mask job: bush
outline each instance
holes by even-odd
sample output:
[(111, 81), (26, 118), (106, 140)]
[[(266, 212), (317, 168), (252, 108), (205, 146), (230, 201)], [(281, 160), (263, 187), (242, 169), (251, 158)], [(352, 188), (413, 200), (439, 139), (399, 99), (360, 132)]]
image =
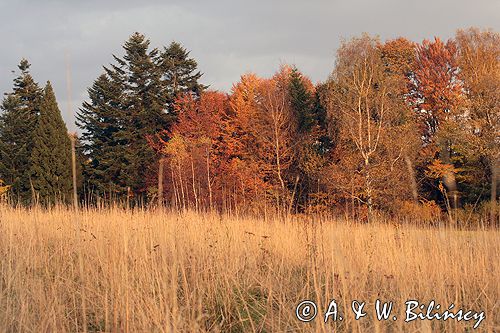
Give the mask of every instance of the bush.
[(442, 211), (440, 206), (433, 201), (422, 201), (418, 203), (411, 201), (401, 201), (396, 203), (395, 208), (395, 215), (401, 217), (407, 221), (426, 224), (434, 224), (442, 220)]

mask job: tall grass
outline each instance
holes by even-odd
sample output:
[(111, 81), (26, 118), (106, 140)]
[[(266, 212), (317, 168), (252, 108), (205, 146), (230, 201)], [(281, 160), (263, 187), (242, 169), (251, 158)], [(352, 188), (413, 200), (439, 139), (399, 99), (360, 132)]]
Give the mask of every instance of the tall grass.
[[(404, 324), (404, 302), (410, 298), (428, 302), (433, 299), (444, 306), (453, 303), (464, 309), (485, 310), (486, 316), (477, 331), (493, 332), (499, 329), (500, 235), (498, 231), (465, 231), (384, 224), (363, 225), (324, 220), (300, 220), (277, 221), (191, 213), (181, 214), (155, 211), (111, 209), (74, 211), (61, 208), (46, 210), (35, 208), (29, 210), (0, 207), (0, 332), (328, 332), (390, 332), (464, 331), (472, 328), (473, 322), (441, 321), (417, 321)], [(320, 310), (317, 319), (308, 323), (300, 322), (295, 316), (295, 307), (303, 299), (315, 300)], [(396, 321), (376, 321), (373, 309), (375, 299), (395, 302)], [(329, 301), (335, 298), (345, 320), (324, 324), (321, 316)], [(351, 300), (366, 301), (367, 316), (356, 322), (351, 310)]]

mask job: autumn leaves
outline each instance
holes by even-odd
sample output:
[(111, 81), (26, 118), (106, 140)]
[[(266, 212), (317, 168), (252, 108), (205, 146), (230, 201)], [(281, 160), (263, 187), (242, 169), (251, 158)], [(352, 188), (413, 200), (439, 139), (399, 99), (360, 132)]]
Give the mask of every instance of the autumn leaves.
[[(284, 66), (270, 78), (261, 78), (253, 74), (243, 75), (228, 95), (218, 92), (204, 92), (198, 99), (192, 95), (179, 97), (176, 104), (178, 121), (171, 130), (171, 139), (163, 141), (159, 150), (166, 158), (170, 173), (164, 180), (168, 185), (166, 190), (177, 207), (209, 207), (240, 211), (311, 212), (321, 210), (340, 210), (349, 215), (371, 217), (376, 209), (394, 213), (412, 201), (416, 207), (422, 202), (450, 203), (449, 210), (478, 199), (478, 189), (489, 183), (493, 202), (496, 198), (495, 162), (498, 158), (498, 103), (499, 62), (498, 34), (474, 29), (457, 32), (456, 39), (445, 42), (437, 39), (416, 44), (403, 38), (383, 42), (367, 35), (344, 42), (338, 50), (335, 68), (327, 82), (314, 86), (296, 67)], [(466, 143), (472, 140), (481, 148), (479, 152)], [(480, 174), (480, 180), (471, 177)]]

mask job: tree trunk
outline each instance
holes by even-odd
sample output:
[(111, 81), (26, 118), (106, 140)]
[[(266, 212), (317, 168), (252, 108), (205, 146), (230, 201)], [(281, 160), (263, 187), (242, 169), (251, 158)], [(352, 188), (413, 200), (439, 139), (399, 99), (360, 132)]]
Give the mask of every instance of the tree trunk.
[(491, 170), (492, 174), (491, 181), (491, 226), (498, 226), (499, 223), (499, 219), (497, 219), (497, 211), (498, 201), (497, 197), (498, 175), (498, 164), (497, 160), (493, 159), (491, 163)]
[(370, 165), (370, 161), (367, 157), (365, 160), (365, 182), (366, 200), (367, 210), (368, 208), (367, 217), (367, 221), (369, 224), (372, 220), (373, 203), (372, 198), (372, 184), (371, 175), (369, 169)]
[(78, 211), (77, 185), (76, 164), (76, 147), (75, 149), (76, 134), (70, 134), (71, 147), (72, 157), (72, 175), (73, 195), (73, 201), (74, 209)]
[(172, 162), (170, 166), (171, 172), (172, 186), (174, 194), (174, 199), (176, 210), (179, 211), (180, 209), (180, 200), (178, 194), (177, 186), (174, 173), (174, 169), (172, 164)]
[(213, 211), (213, 198), (211, 182), (210, 171), (210, 155), (208, 149), (207, 151), (207, 160), (206, 158), (207, 164), (207, 182), (209, 193), (209, 205), (210, 211)]
[(194, 162), (192, 156), (191, 158), (191, 162), (192, 180), (192, 187), (195, 203), (195, 209), (197, 213), (199, 209), (198, 204), (198, 196), (196, 191), (195, 180)]
[[(453, 209), (457, 209), (460, 205), (460, 203), (455, 174), (451, 172), (447, 172), (443, 177), (443, 182), (451, 198), (451, 204)], [(443, 163), (447, 164), (451, 164), (451, 160), (449, 148), (449, 143), (445, 143), (441, 148), (441, 158)]]
[(296, 192), (298, 183), (300, 178), (297, 174), (294, 186), (294, 190), (293, 190), (291, 198), (289, 204), (287, 217), (289, 217), (291, 215), (291, 211), (293, 206)]
[(178, 162), (177, 165), (178, 172), (180, 185), (182, 197), (182, 202), (183, 212), (186, 212), (186, 201), (184, 187), (182, 176), (182, 174), (180, 162)]
[(280, 146), (278, 134), (278, 128), (276, 124), (275, 125), (275, 155), (277, 170), (277, 176), (284, 194), (285, 188), (285, 186), (284, 181), (281, 174), (281, 170), (280, 153)]
[(163, 193), (164, 189), (163, 187), (164, 169), (164, 159), (160, 157), (159, 161), (158, 180), (158, 206), (159, 208), (163, 207)]
[(405, 154), (404, 157), (410, 179), (410, 184), (412, 192), (412, 196), (415, 203), (418, 203), (418, 191), (413, 163), (407, 154)]

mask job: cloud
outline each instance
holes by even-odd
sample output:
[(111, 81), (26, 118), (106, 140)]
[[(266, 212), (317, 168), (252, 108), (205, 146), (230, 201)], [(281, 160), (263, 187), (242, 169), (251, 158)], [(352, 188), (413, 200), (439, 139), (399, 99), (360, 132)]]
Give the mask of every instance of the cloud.
[[(177, 0), (173, 1), (144, 1), (52, 0), (44, 1), (0, 1), (0, 28), (3, 34), (3, 46), (0, 55), (0, 92), (11, 91), (14, 68), (23, 56), (31, 61), (34, 78), (42, 83), (48, 80), (52, 82), (64, 117), (70, 129), (75, 130), (73, 114), (86, 97), (86, 90), (106, 65), (112, 61), (112, 54), (122, 55), (121, 44), (136, 30), (150, 37), (153, 48), (167, 45), (173, 40), (181, 42), (198, 62), (204, 76), (202, 81), (216, 89), (228, 91), (244, 72), (252, 71), (264, 76), (270, 75), (284, 62), (295, 64), (316, 82), (327, 78), (333, 67), (335, 52), (342, 37), (352, 37), (366, 31), (383, 39), (404, 36), (417, 41), (437, 35), (447, 38), (452, 37), (456, 28), (472, 26), (500, 28), (500, 3), (495, 0), (467, 1), (463, 0), (421, 1), (388, 0), (372, 1), (353, 0), (349, 1), (301, 1), (297, 0), (257, 1), (216, 0), (212, 1)], [(66, 71), (67, 55), (71, 66), (73, 111), (67, 109)]]

